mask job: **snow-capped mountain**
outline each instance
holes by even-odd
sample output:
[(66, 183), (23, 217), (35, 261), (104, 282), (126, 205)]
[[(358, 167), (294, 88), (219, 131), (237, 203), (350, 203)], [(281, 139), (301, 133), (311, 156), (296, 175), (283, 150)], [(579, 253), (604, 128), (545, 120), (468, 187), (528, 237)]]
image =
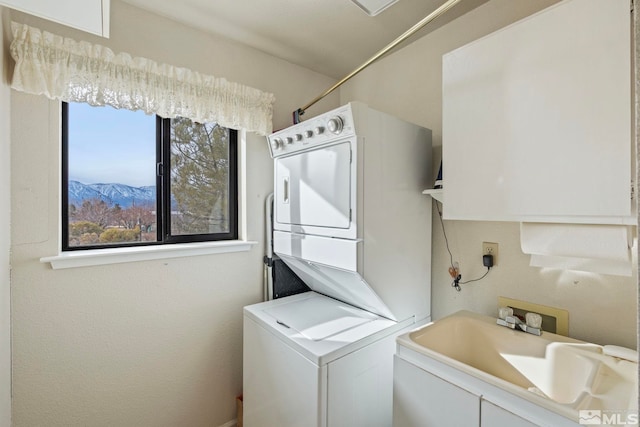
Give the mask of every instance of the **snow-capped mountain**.
[(155, 186), (134, 187), (123, 184), (115, 183), (107, 183), (85, 184), (75, 181), (69, 181), (69, 203), (79, 205), (83, 200), (100, 198), (111, 205), (119, 204), (122, 208), (127, 208), (134, 204), (155, 204), (156, 196), (156, 190)]

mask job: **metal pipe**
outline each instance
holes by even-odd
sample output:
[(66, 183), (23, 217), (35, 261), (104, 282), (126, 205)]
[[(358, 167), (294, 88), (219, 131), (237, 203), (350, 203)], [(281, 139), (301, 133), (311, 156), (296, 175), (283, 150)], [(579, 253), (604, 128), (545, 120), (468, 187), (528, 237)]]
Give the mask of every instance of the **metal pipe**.
[(431, 13), (401, 35), (353, 71), (325, 91), (320, 95), (304, 106), (293, 112), (294, 124), (298, 123), (300, 118), (305, 112), (309, 108), (366, 68), (406, 40), (426, 25), (445, 13), (462, 0), (449, 0)]
[(270, 192), (265, 201), (265, 249), (263, 281), (263, 300), (268, 301), (273, 299), (273, 278), (272, 274), (273, 262), (273, 222), (272, 218), (273, 212), (273, 206), (274, 194)]

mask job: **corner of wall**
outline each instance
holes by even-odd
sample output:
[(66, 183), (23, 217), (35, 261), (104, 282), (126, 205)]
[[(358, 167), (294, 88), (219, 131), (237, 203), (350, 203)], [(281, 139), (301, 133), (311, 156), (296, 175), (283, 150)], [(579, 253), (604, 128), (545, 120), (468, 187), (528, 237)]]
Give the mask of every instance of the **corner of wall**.
[[(632, 44), (634, 47), (634, 52), (632, 60), (634, 71), (635, 82), (634, 95), (635, 123), (636, 165), (636, 175), (635, 179), (637, 189), (640, 179), (640, 68), (638, 65), (640, 62), (640, 2), (636, 1), (633, 4), (633, 16), (632, 23), (633, 37)], [(638, 324), (637, 326), (638, 340), (637, 348), (640, 352), (640, 311), (638, 311)], [(638, 222), (640, 227), (640, 200), (636, 197), (637, 211), (639, 214)], [(640, 307), (640, 278), (637, 287), (637, 291), (638, 302), (637, 307)], [(635, 245), (637, 250), (640, 245)]]
[(3, 88), (7, 87), (7, 91), (10, 84), (10, 80), (12, 72), (10, 65), (11, 65), (10, 47), (11, 35), (11, 24), (10, 9), (0, 6), (0, 33), (2, 49), (2, 56), (0, 64), (1, 79)]
[(1, 73), (0, 84), (0, 426), (11, 426), (11, 342), (10, 289), (10, 162), (10, 93), (9, 78), (10, 74), (9, 39), (10, 27), (9, 10), (0, 5), (0, 34), (2, 42), (2, 54), (0, 58), (0, 69)]

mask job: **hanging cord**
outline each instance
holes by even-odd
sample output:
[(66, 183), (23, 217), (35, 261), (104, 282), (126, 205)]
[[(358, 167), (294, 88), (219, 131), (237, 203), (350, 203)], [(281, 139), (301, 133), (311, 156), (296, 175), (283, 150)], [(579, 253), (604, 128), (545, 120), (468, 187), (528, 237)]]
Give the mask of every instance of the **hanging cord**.
[(449, 255), (450, 261), (450, 266), (448, 271), (451, 276), (453, 280), (450, 286), (454, 287), (459, 293), (462, 290), (459, 284), (461, 279), (461, 275), (458, 268), (454, 265), (452, 252), (451, 252), (442, 216), (442, 212), (440, 209), (440, 202), (436, 201), (436, 206), (442, 229), (447, 251)]
[(491, 267), (487, 267), (487, 272), (486, 270), (485, 274), (478, 278), (462, 282), (459, 282), (459, 284), (467, 284), (472, 282), (479, 281), (486, 277), (491, 269)]
[(445, 241), (446, 248), (449, 255), (450, 261), (450, 266), (448, 270), (453, 280), (451, 286), (457, 290), (455, 291), (461, 292), (461, 284), (467, 284), (473, 282), (479, 281), (486, 277), (491, 269), (491, 267), (487, 267), (487, 271), (481, 277), (462, 282), (461, 280), (462, 276), (459, 272), (459, 268), (454, 265), (452, 252), (451, 252), (442, 216), (442, 212), (440, 208), (440, 202), (436, 201), (436, 206), (442, 229)]

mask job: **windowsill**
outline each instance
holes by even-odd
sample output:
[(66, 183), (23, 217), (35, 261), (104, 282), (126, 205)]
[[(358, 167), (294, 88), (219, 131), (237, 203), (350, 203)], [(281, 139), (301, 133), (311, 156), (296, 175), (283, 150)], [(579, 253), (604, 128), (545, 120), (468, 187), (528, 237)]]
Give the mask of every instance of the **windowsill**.
[(43, 263), (50, 263), (53, 269), (62, 269), (122, 263), (205, 255), (246, 251), (250, 250), (252, 246), (258, 243), (254, 241), (235, 240), (231, 241), (205, 242), (150, 246), (76, 251), (63, 252), (56, 256), (44, 257), (39, 260)]

